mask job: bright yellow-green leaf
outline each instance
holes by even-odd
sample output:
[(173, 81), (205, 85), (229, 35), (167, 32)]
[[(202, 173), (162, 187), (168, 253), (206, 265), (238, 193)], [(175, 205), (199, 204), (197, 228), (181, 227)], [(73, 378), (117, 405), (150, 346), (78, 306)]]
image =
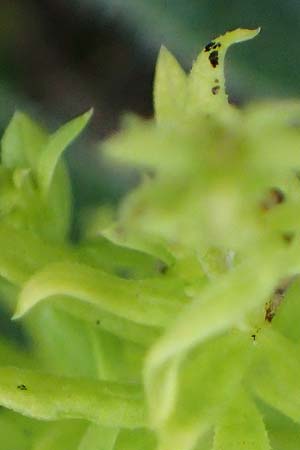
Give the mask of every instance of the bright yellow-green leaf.
[(194, 64), (189, 78), (188, 91), (188, 96), (186, 106), (188, 114), (194, 114), (198, 112), (206, 114), (223, 114), (226, 110), (226, 114), (230, 113), (228, 105), (227, 96), (225, 91), (224, 70), (224, 60), (227, 49), (230, 45), (250, 39), (254, 37), (259, 33), (260, 29), (250, 30), (240, 28), (233, 31), (228, 32), (210, 42), (200, 54)]

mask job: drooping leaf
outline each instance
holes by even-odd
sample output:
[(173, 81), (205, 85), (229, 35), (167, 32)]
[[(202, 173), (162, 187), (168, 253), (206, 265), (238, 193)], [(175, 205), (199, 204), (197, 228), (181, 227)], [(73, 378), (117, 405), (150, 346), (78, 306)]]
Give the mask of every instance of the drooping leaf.
[(11, 367), (0, 367), (0, 405), (33, 418), (44, 420), (58, 420), (66, 418), (83, 419), (107, 426), (133, 428), (143, 426), (145, 422), (145, 415), (142, 394), (138, 387), (131, 385), (112, 383), (82, 378), (68, 378)]
[(25, 285), (21, 293), (14, 319), (20, 317), (42, 300), (54, 295), (67, 295), (91, 304), (112, 314), (141, 324), (153, 326), (163, 326), (173, 320), (175, 315), (181, 310), (185, 299), (183, 290), (179, 283), (175, 283), (170, 280), (125, 280), (81, 264), (63, 263), (55, 263), (32, 277)]

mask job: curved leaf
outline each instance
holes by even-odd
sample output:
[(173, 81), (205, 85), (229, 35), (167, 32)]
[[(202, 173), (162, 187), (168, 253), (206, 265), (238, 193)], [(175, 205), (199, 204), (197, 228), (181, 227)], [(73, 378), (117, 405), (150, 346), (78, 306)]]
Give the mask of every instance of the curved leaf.
[(215, 39), (208, 44), (200, 54), (194, 64), (189, 79), (187, 105), (188, 114), (200, 112), (207, 114), (212, 113), (222, 114), (224, 109), (228, 115), (229, 106), (225, 90), (224, 69), (224, 60), (227, 50), (230, 45), (250, 39), (254, 37), (259, 33), (260, 29), (250, 30), (240, 28), (229, 32)]
[(66, 263), (54, 263), (35, 275), (25, 284), (20, 296), (14, 319), (20, 317), (42, 300), (54, 295), (66, 295), (80, 299), (114, 315), (146, 325), (155, 326), (165, 326), (170, 323), (182, 308), (184, 297), (182, 286), (180, 291), (180, 284), (174, 283), (170, 280), (163, 281), (151, 279), (149, 281), (143, 280), (125, 280), (91, 268), (82, 264), (64, 262)]

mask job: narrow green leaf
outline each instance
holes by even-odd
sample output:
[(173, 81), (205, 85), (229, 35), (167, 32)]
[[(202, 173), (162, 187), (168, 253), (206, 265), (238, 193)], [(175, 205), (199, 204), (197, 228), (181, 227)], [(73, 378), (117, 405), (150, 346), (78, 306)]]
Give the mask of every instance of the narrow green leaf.
[(68, 145), (76, 138), (86, 125), (90, 118), (93, 111), (91, 110), (74, 119), (60, 128), (52, 135), (48, 139), (47, 144), (39, 160), (38, 171), (38, 179), (43, 192), (46, 194), (50, 187), (57, 163), (61, 155)]
[(35, 169), (38, 158), (47, 141), (47, 134), (41, 127), (24, 114), (20, 112), (16, 112), (13, 117), (2, 138), (2, 161), (3, 165), (10, 168), (23, 167), (29, 167)]
[(81, 264), (65, 262), (52, 264), (36, 274), (25, 284), (20, 296), (14, 319), (20, 317), (42, 300), (54, 295), (67, 295), (96, 306), (101, 309), (115, 315), (141, 324), (153, 326), (165, 326), (170, 323), (182, 308), (184, 301), (183, 287), (171, 280), (125, 280)]
[(57, 420), (67, 418), (82, 419), (107, 426), (116, 427), (121, 426), (127, 428), (133, 428), (143, 426), (145, 419), (142, 396), (140, 390), (136, 386), (98, 381), (81, 378), (69, 378), (40, 373), (28, 370), (11, 367), (0, 367), (0, 405), (33, 418), (44, 420)]
[(186, 97), (187, 77), (184, 71), (171, 53), (162, 45), (159, 55), (156, 68), (156, 72), (154, 86), (154, 103), (156, 120), (159, 122), (166, 122), (174, 120), (182, 115), (185, 105)]
[(248, 450), (270, 450), (270, 445), (266, 429), (262, 417), (253, 401), (244, 393), (240, 392), (231, 402), (229, 406), (217, 424), (213, 450), (240, 450), (244, 448)]

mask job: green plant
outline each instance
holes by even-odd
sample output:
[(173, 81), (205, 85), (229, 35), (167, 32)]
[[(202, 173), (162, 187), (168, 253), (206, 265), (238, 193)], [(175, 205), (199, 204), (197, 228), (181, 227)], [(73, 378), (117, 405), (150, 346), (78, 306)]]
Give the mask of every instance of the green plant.
[(145, 121), (130, 116), (125, 119), (122, 131), (105, 143), (104, 150), (108, 157), (140, 168), (143, 174), (140, 185), (129, 194), (117, 209), (100, 208), (86, 221), (80, 242), (73, 244), (69, 239), (71, 200), (67, 169), (58, 157), (88, 122), (90, 112), (72, 121), (50, 136), (38, 125), (22, 114), (15, 115), (4, 135), (2, 142), (0, 213), (0, 285), (3, 308), (15, 313), (13, 319), (20, 319), (26, 338), (24, 349), (2, 337), (0, 343), (0, 404), (6, 408), (0, 412), (1, 450), (74, 450), (240, 450), (293, 450), (300, 441), (299, 352), (300, 287), (297, 275), (300, 269), (298, 208), (300, 203), (299, 158), (300, 102), (271, 102), (251, 105), (241, 110), (228, 104), (225, 92), (223, 65), (226, 50), (231, 44), (252, 38), (259, 31), (238, 29), (224, 35), (207, 45), (196, 61), (188, 77), (172, 55), (163, 47), (158, 60), (154, 92), (155, 121)]

